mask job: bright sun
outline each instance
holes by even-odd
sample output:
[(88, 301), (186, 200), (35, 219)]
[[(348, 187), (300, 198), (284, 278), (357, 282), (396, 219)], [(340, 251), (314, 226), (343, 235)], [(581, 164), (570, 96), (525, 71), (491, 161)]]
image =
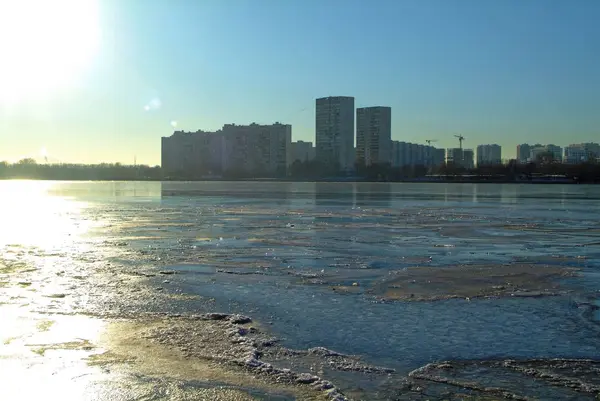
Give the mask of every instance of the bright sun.
[(55, 90), (64, 88), (72, 84), (96, 52), (100, 37), (99, 16), (97, 0), (0, 0), (0, 103), (12, 103), (33, 98), (44, 97), (52, 94)]

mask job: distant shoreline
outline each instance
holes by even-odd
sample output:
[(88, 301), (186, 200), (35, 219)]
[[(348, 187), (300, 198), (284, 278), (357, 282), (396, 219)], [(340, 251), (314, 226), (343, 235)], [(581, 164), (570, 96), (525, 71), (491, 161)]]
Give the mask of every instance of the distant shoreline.
[(82, 178), (64, 179), (58, 180), (54, 179), (15, 177), (0, 177), (0, 181), (15, 181), (19, 180), (32, 181), (101, 182), (204, 182), (291, 182), (342, 183), (385, 183), (389, 184), (398, 183), (402, 183), (443, 184), (531, 184), (554, 185), (558, 184), (567, 185), (595, 185), (600, 184), (600, 182), (581, 182), (574, 180), (512, 180), (493, 180), (493, 181), (481, 179), (447, 179), (429, 180), (411, 179), (391, 181), (361, 179), (355, 178), (351, 179), (337, 178), (307, 179), (263, 178), (242, 179), (224, 178), (191, 179), (169, 180), (171, 179), (162, 180), (142, 177), (133, 179), (126, 178), (86, 179)]

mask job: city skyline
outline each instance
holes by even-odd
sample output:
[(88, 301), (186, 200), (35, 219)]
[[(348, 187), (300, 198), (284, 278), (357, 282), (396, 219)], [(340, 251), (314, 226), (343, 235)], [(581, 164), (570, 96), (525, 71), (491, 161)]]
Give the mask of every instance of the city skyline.
[[(314, 145), (312, 141), (292, 140), (292, 126), (279, 123), (264, 125), (253, 123), (247, 125), (225, 124), (222, 129), (212, 132), (198, 130), (194, 132), (176, 131), (170, 136), (161, 138), (161, 163), (165, 174), (200, 174), (207, 177), (228, 173), (242, 174), (267, 173), (273, 175), (288, 174), (291, 166), (297, 162), (317, 162), (329, 171), (352, 172), (361, 166), (388, 165), (393, 168), (414, 167), (436, 168), (446, 163), (472, 169), (476, 166), (507, 165), (512, 160), (520, 164), (545, 160), (551, 155), (552, 161), (568, 164), (577, 164), (598, 160), (600, 155), (600, 144), (592, 142), (573, 144), (563, 147), (552, 144), (519, 144), (516, 148), (518, 158), (509, 160), (502, 157), (502, 146), (495, 144), (480, 144), (474, 149), (465, 147), (437, 148), (430, 145), (435, 140), (426, 140), (427, 145), (394, 140), (390, 140), (391, 107), (375, 106), (356, 109), (356, 136), (349, 127), (353, 125), (353, 97), (338, 96), (316, 99), (317, 117), (316, 126), (322, 133), (319, 147)], [(350, 146), (348, 152), (342, 151), (354, 138), (357, 147)], [(341, 132), (348, 134), (346, 138), (342, 138)], [(456, 136), (460, 143), (465, 138)], [(269, 167), (256, 168), (266, 163)]]
[[(289, 3), (225, 1), (190, 2), (158, 0), (151, 4), (110, 0), (56, 0), (50, 10), (43, 1), (3, 2), (0, 11), (0, 48), (14, 56), (0, 64), (0, 84), (5, 89), (0, 97), (0, 160), (15, 161), (28, 156), (66, 162), (110, 162), (160, 164), (160, 152), (155, 143), (174, 130), (219, 129), (223, 124), (280, 121), (294, 126), (294, 140), (315, 141), (314, 98), (346, 93), (356, 98), (356, 108), (382, 104), (393, 108), (391, 140), (425, 144), (425, 139), (438, 139), (437, 146), (448, 149), (457, 145), (454, 134), (465, 135), (465, 148), (493, 142), (502, 146), (505, 158), (516, 158), (516, 145), (522, 142), (566, 144), (593, 141), (599, 134), (600, 55), (594, 51), (595, 38), (600, 37), (600, 2), (582, 0), (575, 8), (567, 2), (535, 0), (525, 3), (513, 0), (485, 3), (469, 0), (454, 5), (440, 0), (421, 2), (378, 1), (378, 7), (356, 0), (307, 1), (299, 5)], [(29, 54), (19, 53), (20, 47), (29, 49)]]

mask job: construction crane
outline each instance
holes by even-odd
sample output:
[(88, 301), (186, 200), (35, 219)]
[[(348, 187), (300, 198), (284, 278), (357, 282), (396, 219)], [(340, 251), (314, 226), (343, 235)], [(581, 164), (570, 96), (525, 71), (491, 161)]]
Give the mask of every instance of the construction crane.
[(436, 142), (438, 141), (435, 139), (426, 139), (425, 142), (429, 145), (431, 145), (431, 143)]
[(461, 135), (454, 135), (457, 139), (458, 137), (459, 143), (459, 147), (462, 151), (462, 143), (464, 139), (465, 141), (465, 138)]

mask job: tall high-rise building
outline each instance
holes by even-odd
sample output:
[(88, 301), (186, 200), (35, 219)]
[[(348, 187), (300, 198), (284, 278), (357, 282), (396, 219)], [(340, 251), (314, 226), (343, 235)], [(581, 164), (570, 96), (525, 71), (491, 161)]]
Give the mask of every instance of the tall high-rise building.
[(334, 168), (347, 171), (352, 169), (354, 165), (354, 97), (336, 96), (316, 99), (316, 116), (315, 121), (316, 143), (316, 159), (329, 168)]
[(381, 164), (390, 163), (391, 159), (391, 107), (375, 106), (375, 107), (356, 108), (356, 161), (360, 164), (368, 166), (375, 164)]
[(501, 146), (496, 144), (488, 144), (484, 145), (477, 145), (477, 165), (498, 165), (502, 163), (501, 150)]

